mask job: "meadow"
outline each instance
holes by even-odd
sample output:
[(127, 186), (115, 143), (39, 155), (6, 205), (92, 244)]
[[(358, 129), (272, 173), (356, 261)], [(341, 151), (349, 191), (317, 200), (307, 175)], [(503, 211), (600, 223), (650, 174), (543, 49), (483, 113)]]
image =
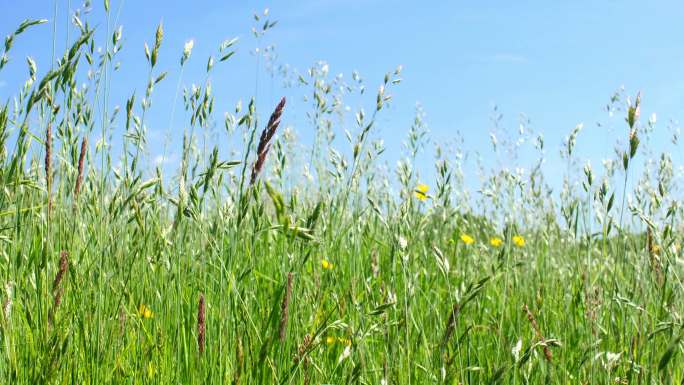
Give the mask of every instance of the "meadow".
[[(40, 72), (29, 57), (25, 84), (0, 105), (0, 283), (0, 379), (7, 384), (201, 384), (498, 384), (667, 384), (684, 382), (682, 358), (682, 208), (673, 154), (643, 147), (653, 123), (641, 116), (641, 96), (616, 95), (611, 102), (623, 130), (610, 159), (595, 169), (576, 155), (575, 144), (583, 126), (570, 129), (560, 150), (566, 165), (561, 190), (553, 190), (542, 171), (544, 139), (535, 139), (540, 158), (526, 171), (516, 168), (478, 169), (479, 189), (469, 190), (462, 149), (437, 148), (433, 161), (434, 179), (419, 179), (416, 158), (431, 143), (420, 112), (406, 134), (405, 157), (391, 170), (383, 160), (384, 147), (375, 130), (401, 80), (401, 67), (389, 72), (377, 85), (345, 91), (365, 100), (366, 110), (344, 111), (338, 87), (325, 68), (313, 67), (301, 81), (310, 89), (310, 131), (315, 133), (314, 144), (303, 149), (280, 121), (291, 100), (268, 105), (249, 96), (232, 111), (217, 111), (210, 80), (189, 87), (192, 81), (178, 76), (183, 109), (175, 114), (185, 125), (180, 159), (171, 172), (148, 161), (145, 121), (157, 84), (177, 76), (193, 58), (191, 41), (178, 53), (179, 67), (168, 74), (157, 66), (166, 26), (159, 25), (144, 47), (150, 77), (145, 91), (122, 101), (108, 101), (108, 90), (116, 80), (116, 55), (122, 48), (122, 31), (107, 19), (108, 39), (96, 42), (93, 28), (75, 14), (73, 21), (80, 31), (50, 69)], [(4, 40), (0, 72), (26, 31), (48, 21), (23, 22)], [(206, 63), (207, 74), (219, 63), (229, 63), (238, 41), (228, 39)], [(217, 123), (225, 128), (220, 141), (207, 141), (202, 133)], [(261, 14), (255, 36), (274, 28), (275, 22)], [(241, 143), (235, 155), (222, 147), (230, 135)], [(514, 147), (514, 138), (499, 138), (498, 147)], [(120, 153), (111, 143), (121, 141)]]

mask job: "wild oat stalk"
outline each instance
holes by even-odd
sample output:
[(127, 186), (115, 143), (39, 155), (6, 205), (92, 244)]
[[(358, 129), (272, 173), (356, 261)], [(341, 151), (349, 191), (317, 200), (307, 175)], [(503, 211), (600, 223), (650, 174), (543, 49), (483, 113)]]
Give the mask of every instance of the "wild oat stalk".
[(629, 166), (636, 154), (640, 141), (638, 134), (638, 123), (640, 115), (641, 93), (638, 92), (634, 104), (629, 99), (626, 121), (628, 124), (629, 132), (628, 136), (629, 142), (629, 150), (622, 153), (622, 164), (624, 173), (622, 202), (620, 216), (620, 228), (623, 224), (623, 219), (627, 190), (627, 183), (629, 175)]
[(658, 285), (662, 286), (664, 279), (659, 256), (660, 248), (656, 243), (653, 234), (651, 227), (649, 226), (647, 229), (647, 251), (649, 255), (649, 260), (651, 268), (655, 275)]
[(250, 185), (253, 185), (262, 169), (271, 145), (271, 141), (278, 127), (284, 107), (286, 103), (286, 98), (282, 96), (282, 98), (271, 115), (266, 127), (262, 132), (257, 149), (257, 158), (252, 168), (250, 183)]

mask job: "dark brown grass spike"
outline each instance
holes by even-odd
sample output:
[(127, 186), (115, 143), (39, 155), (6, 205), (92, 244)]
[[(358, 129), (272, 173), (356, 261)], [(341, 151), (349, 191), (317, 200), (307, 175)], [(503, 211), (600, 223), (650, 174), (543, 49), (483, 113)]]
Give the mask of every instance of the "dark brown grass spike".
[(51, 160), (52, 156), (52, 135), (51, 124), (48, 124), (46, 128), (45, 146), (46, 150), (45, 154), (44, 167), (46, 178), (47, 192), (48, 208), (48, 212), (50, 211), (52, 206), (51, 197), (52, 175), (52, 164)]
[(82, 141), (79, 158), (78, 163), (78, 172), (74, 192), (74, 197), (77, 198), (80, 192), (83, 178), (84, 163), (86, 151), (87, 150), (88, 140), (87, 136), (84, 136)]
[(262, 131), (257, 148), (257, 158), (252, 168), (250, 183), (250, 186), (254, 184), (265, 163), (266, 157), (270, 149), (270, 143), (279, 125), (283, 110), (286, 103), (286, 98), (282, 97), (280, 101), (271, 115), (266, 128)]
[(458, 316), (460, 313), (461, 308), (459, 303), (455, 303), (453, 306), (448, 319), (445, 331), (442, 342), (442, 346), (446, 346), (454, 331), (457, 324)]
[(552, 354), (550, 350), (546, 344), (546, 340), (542, 334), (535, 317), (534, 316), (525, 303), (523, 306), (523, 311), (525, 312), (528, 319), (537, 337), (540, 341), (542, 343), (544, 355), (547, 361), (551, 363), (552, 361)]
[(68, 267), (68, 252), (63, 250), (60, 254), (60, 262), (59, 269), (57, 273), (53, 282), (53, 292), (58, 289), (67, 271)]
[(54, 316), (56, 313), (61, 303), (64, 288), (63, 287), (62, 282), (68, 270), (68, 251), (61, 251), (60, 256), (60, 260), (59, 269), (56, 274), (53, 283), (52, 288), (54, 305), (48, 315), (48, 321), (51, 326), (54, 320)]
[(281, 315), (279, 331), (279, 338), (281, 343), (285, 341), (287, 325), (289, 316), (289, 309), (291, 294), (293, 276), (290, 271), (287, 276), (287, 281), (285, 291), (281, 305)]
[(198, 308), (198, 346), (200, 354), (204, 353), (205, 347), (206, 332), (205, 313), (205, 302), (204, 295), (200, 293)]

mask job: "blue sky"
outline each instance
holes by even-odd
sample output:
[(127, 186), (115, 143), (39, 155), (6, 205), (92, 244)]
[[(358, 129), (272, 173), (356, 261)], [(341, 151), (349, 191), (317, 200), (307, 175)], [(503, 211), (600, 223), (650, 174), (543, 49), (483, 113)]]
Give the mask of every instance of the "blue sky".
[[(563, 139), (577, 123), (585, 123), (577, 143), (578, 152), (599, 166), (602, 158), (613, 156), (613, 143), (628, 134), (621, 116), (610, 118), (605, 108), (614, 92), (624, 85), (627, 95), (643, 92), (642, 121), (657, 112), (657, 125), (650, 144), (654, 151), (678, 151), (669, 142), (669, 120), (679, 120), (684, 112), (684, 53), (681, 42), (684, 31), (684, 4), (676, 1), (586, 1), (564, 2), (534, 1), (459, 1), (419, 3), (409, 2), (318, 0), (263, 2), (198, 1), (190, 2), (145, 1), (141, 2), (111, 0), (113, 15), (123, 27), (124, 48), (119, 57), (122, 66), (114, 78), (110, 104), (123, 106), (133, 89), (142, 94), (148, 77), (142, 43), (152, 43), (157, 23), (163, 19), (165, 34), (158, 67), (170, 74), (156, 89), (147, 126), (151, 134), (150, 157), (159, 153), (160, 134), (169, 127), (169, 109), (178, 79), (178, 63), (184, 42), (192, 38), (196, 44), (182, 84), (203, 83), (207, 56), (216, 53), (217, 45), (226, 38), (240, 37), (237, 54), (226, 63), (218, 64), (211, 77), (216, 96), (215, 118), (220, 127), (224, 110), (231, 110), (238, 99), (248, 100), (255, 92), (256, 69), (254, 56), (249, 53), (257, 44), (249, 32), (253, 24), (252, 14), (270, 8), (269, 18), (280, 23), (265, 36), (262, 46), (274, 44), (278, 61), (302, 72), (321, 59), (329, 63), (331, 74), (342, 73), (350, 80), (353, 69), (361, 73), (369, 90), (366, 110), (372, 106), (374, 93), (386, 72), (402, 64), (403, 83), (394, 88), (391, 109), (381, 117), (377, 135), (385, 139), (387, 159), (392, 165), (401, 153), (401, 144), (412, 121), (417, 101), (423, 106), (432, 141), (444, 143), (462, 134), (466, 152), (479, 153), (494, 166), (489, 141), (494, 105), (502, 115), (501, 129), (516, 133), (521, 113), (527, 117), (533, 130), (544, 135), (547, 155), (546, 169), (552, 179), (561, 164), (557, 154)], [(25, 57), (30, 54), (37, 62), (40, 74), (49, 68), (52, 45), (52, 23), (34, 28), (15, 41), (10, 63), (0, 74), (0, 101), (11, 97), (27, 76)], [(281, 80), (270, 80), (262, 65), (259, 70), (259, 106), (265, 116), (283, 93), (292, 99), (283, 121), (294, 126), (303, 141), (311, 140), (310, 127), (302, 122), (307, 105), (300, 100), (305, 90), (283, 89)], [(10, 33), (25, 17), (53, 19), (54, 1), (26, 2), (0, 0), (0, 34)], [(65, 46), (68, 2), (57, 3), (58, 53)], [(106, 27), (101, 1), (95, 1), (89, 19), (103, 38)], [(185, 121), (179, 97), (173, 131), (182, 132)], [(433, 161), (426, 154), (422, 165), (424, 178), (430, 180)], [(527, 146), (520, 161), (528, 167), (532, 157)], [(179, 143), (175, 140), (172, 151), (179, 152)], [(82, 5), (71, 0), (72, 10)], [(70, 27), (70, 37), (76, 36), (75, 27)], [(510, 166), (504, 158), (499, 163)]]

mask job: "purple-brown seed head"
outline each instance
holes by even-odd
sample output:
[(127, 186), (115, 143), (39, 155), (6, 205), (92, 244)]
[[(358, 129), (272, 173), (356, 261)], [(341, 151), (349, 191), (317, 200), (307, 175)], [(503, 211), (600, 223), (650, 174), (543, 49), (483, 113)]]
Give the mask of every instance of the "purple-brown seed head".
[(268, 153), (270, 149), (271, 141), (279, 125), (283, 110), (286, 103), (286, 98), (282, 97), (271, 116), (266, 127), (262, 132), (260, 138), (257, 148), (257, 158), (252, 168), (250, 185), (253, 185), (256, 181), (258, 175), (261, 171), (265, 162)]

